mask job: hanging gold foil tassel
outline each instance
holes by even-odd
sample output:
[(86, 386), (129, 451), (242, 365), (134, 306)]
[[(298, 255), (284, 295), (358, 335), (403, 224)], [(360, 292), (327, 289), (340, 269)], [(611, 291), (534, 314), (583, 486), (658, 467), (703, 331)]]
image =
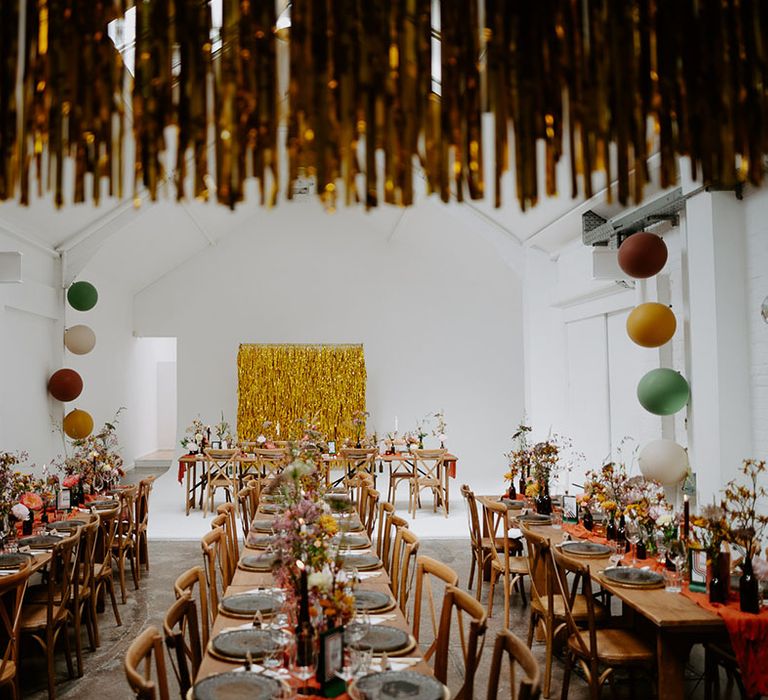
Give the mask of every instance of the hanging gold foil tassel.
[(19, 4), (18, 0), (0, 1), (0, 201), (11, 199), (14, 195), (18, 169), (16, 84), (18, 65), (18, 44)]

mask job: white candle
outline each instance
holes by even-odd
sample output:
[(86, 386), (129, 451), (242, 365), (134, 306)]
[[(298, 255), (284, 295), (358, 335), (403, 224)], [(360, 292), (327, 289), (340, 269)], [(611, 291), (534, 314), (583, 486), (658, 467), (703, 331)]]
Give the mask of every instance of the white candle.
[(398, 418), (399, 417), (395, 416), (394, 421), (394, 432), (397, 433), (398, 431)]

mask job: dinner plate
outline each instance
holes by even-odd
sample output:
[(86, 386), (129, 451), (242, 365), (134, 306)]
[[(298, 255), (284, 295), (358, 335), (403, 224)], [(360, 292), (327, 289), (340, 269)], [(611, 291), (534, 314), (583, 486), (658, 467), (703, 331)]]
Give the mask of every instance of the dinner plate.
[(265, 614), (272, 614), (278, 605), (274, 595), (267, 591), (254, 591), (227, 596), (222, 599), (220, 605), (220, 610), (227, 615), (252, 618), (258, 612)]
[(333, 541), (343, 547), (351, 549), (360, 549), (372, 546), (370, 540), (365, 534), (357, 533), (344, 533), (334, 536)]
[(379, 698), (383, 700), (399, 698), (417, 698), (421, 700), (443, 700), (448, 697), (447, 688), (433, 676), (427, 675), (412, 670), (389, 671), (371, 673), (355, 680), (350, 689), (350, 695), (354, 697)]
[(269, 545), (273, 543), (275, 539), (275, 535), (257, 534), (249, 533), (246, 542), (246, 547), (254, 549), (266, 549)]
[(510, 510), (515, 510), (522, 509), (525, 505), (525, 501), (507, 498), (501, 498), (500, 501)]
[(540, 514), (534, 513), (530, 513), (522, 515), (517, 518), (522, 522), (528, 525), (547, 525), (551, 524), (552, 520), (551, 516), (547, 515)]
[(604, 570), (601, 575), (604, 579), (612, 583), (622, 586), (636, 588), (656, 588), (664, 585), (664, 579), (662, 574), (648, 569), (643, 569), (626, 566), (620, 566), (618, 567), (611, 567)]
[(220, 633), (211, 641), (211, 654), (227, 661), (244, 661), (249, 651), (254, 661), (261, 658), (266, 654), (281, 647), (275, 639), (272, 631), (251, 627), (243, 629), (226, 630)]
[(69, 520), (63, 520), (52, 522), (47, 523), (46, 526), (47, 529), (56, 529), (60, 530), (63, 529), (72, 530), (77, 528), (86, 524), (85, 520), (75, 519)]
[(395, 602), (390, 594), (383, 591), (368, 589), (358, 589), (354, 591), (355, 603), (356, 610), (365, 610), (371, 612), (382, 612), (394, 608)]
[(271, 572), (276, 556), (271, 553), (262, 553), (260, 554), (244, 555), (241, 559), (238, 565), (241, 569), (248, 571), (261, 572)]
[(251, 526), (251, 529), (262, 533), (271, 533), (274, 525), (274, 521), (270, 519), (261, 519), (259, 520), (254, 520)]
[(360, 645), (366, 645), (371, 647), (374, 654), (386, 653), (395, 655), (408, 653), (414, 648), (415, 642), (411, 635), (406, 631), (399, 628), (383, 624), (371, 625), (366, 635), (357, 643)]
[(118, 505), (119, 501), (115, 499), (106, 499), (104, 500), (97, 500), (91, 501), (86, 503), (85, 506), (100, 509), (109, 509), (114, 507)]
[(589, 557), (604, 557), (611, 555), (611, 549), (607, 546), (603, 544), (587, 541), (570, 541), (562, 543), (560, 547), (562, 552), (572, 556)]
[(19, 539), (18, 542), (19, 546), (27, 546), (33, 549), (48, 548), (61, 542), (61, 538), (54, 535), (44, 534), (42, 535), (35, 535)]
[(284, 512), (285, 508), (283, 505), (276, 503), (263, 503), (259, 506), (259, 510), (264, 513), (271, 514), (278, 514)]
[(30, 562), (30, 555), (23, 553), (4, 553), (0, 555), (0, 569), (6, 569), (19, 568), (23, 565)]
[(356, 568), (359, 570), (370, 570), (378, 568), (382, 566), (382, 562), (375, 553), (369, 553), (345, 552), (340, 554), (343, 567), (347, 569)]
[(247, 698), (251, 700), (267, 700), (281, 696), (283, 685), (277, 680), (261, 674), (253, 673), (231, 672), (232, 671), (206, 677), (194, 685), (193, 700), (231, 700), (235, 698)]

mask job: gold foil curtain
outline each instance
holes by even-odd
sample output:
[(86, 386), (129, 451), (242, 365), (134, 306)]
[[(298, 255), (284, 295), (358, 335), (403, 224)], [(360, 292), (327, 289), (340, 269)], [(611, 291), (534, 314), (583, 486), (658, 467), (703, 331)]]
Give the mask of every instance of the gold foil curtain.
[[(355, 411), (365, 411), (366, 371), (362, 345), (250, 345), (242, 344), (238, 354), (238, 418), (237, 431), (240, 439), (255, 440), (262, 431), (264, 421), (280, 422), (282, 438), (297, 438), (299, 429), (298, 420), (317, 418), (320, 430), (330, 439), (341, 439), (355, 434), (352, 418)], [(274, 437), (274, 426), (269, 434)]]
[[(606, 182), (616, 181), (618, 201), (640, 200), (649, 177), (648, 156), (660, 154), (660, 185), (676, 181), (679, 156), (687, 156), (705, 184), (726, 187), (762, 181), (768, 144), (768, 2), (761, 0), (538, 0), (529, 3), (506, 0), (292, 0), (286, 43), (277, 40), (275, 0), (224, 0), (220, 41), (211, 41), (211, 14), (208, 0), (142, 0), (136, 3), (136, 66), (132, 89), (132, 124), (135, 143), (134, 198), (145, 188), (154, 199), (167, 179), (175, 182), (177, 199), (184, 198), (188, 167), (194, 171), (191, 194), (233, 207), (244, 199), (246, 177), (258, 178), (261, 203), (270, 206), (279, 201), (278, 126), (284, 123), (287, 158), (286, 199), (300, 175), (316, 177), (318, 194), (329, 210), (343, 203), (411, 205), (420, 170), (427, 190), (445, 201), (485, 196), (482, 113), (490, 110), (494, 205), (514, 194), (523, 209), (559, 192), (556, 167), (565, 152), (570, 155), (570, 195), (593, 196), (593, 174), (604, 173)], [(110, 193), (122, 195), (123, 71), (121, 59), (107, 36), (107, 23), (125, 11), (125, 0), (5, 0), (0, 6), (0, 199), (29, 200), (31, 170), (39, 191), (51, 189), (57, 206), (64, 202), (64, 160), (74, 158), (72, 200), (84, 201), (90, 176), (91, 199), (98, 202), (100, 178), (108, 177)], [(173, 172), (164, 172), (168, 126), (177, 126), (178, 144)], [(282, 52), (288, 64), (285, 109), (279, 110), (278, 60)], [(209, 169), (209, 147), (215, 151), (215, 169)], [(508, 170), (513, 189), (501, 190)], [(23, 71), (16, 69), (19, 42)]]

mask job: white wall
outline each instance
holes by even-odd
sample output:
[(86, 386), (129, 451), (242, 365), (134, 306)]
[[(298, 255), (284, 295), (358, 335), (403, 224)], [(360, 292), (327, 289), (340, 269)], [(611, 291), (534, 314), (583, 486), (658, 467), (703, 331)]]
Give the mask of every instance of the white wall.
[(222, 410), (233, 423), (237, 405), (236, 359), (239, 343), (364, 343), (368, 376), (367, 400), (371, 426), (381, 433), (391, 429), (396, 414), (402, 430), (413, 427), (424, 414), (444, 408), (448, 425), (448, 445), (460, 458), (460, 481), (499, 486), (504, 450), (523, 409), (523, 383), (520, 281), (487, 238), (503, 234), (485, 230), (489, 226), (460, 209), (430, 201), (404, 213), (394, 227), (378, 230), (376, 220), (354, 210), (328, 216), (313, 203), (290, 205), (273, 212), (266, 212), (144, 289), (135, 296), (135, 327), (138, 335), (178, 337), (178, 436), (196, 415), (212, 423)]

